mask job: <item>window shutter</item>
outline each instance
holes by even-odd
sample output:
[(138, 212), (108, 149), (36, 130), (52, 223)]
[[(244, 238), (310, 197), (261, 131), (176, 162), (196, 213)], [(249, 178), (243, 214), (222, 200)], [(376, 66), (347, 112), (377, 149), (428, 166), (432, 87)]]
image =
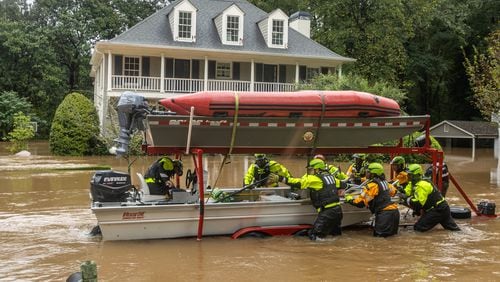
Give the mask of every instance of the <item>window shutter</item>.
[(240, 63), (238, 62), (233, 62), (232, 71), (232, 76), (233, 80), (240, 80)]
[(191, 78), (194, 79), (199, 79), (200, 77), (199, 69), (200, 61), (198, 60), (192, 60), (192, 68), (191, 72), (192, 76)]
[(150, 77), (150, 57), (142, 57), (142, 76)]
[(255, 64), (255, 81), (258, 82), (262, 82), (263, 80), (263, 64), (259, 63)]
[(299, 66), (299, 81), (305, 81), (307, 79), (306, 74), (307, 73), (306, 70), (306, 66)]
[(282, 83), (286, 83), (286, 65), (279, 65), (279, 82)]
[(208, 79), (215, 79), (216, 67), (216, 61), (208, 61)]
[(119, 55), (114, 55), (114, 74), (117, 75), (123, 75), (122, 64), (123, 66), (123, 56)]
[(170, 78), (174, 77), (173, 76), (173, 59), (171, 58), (166, 58), (165, 61), (165, 77)]

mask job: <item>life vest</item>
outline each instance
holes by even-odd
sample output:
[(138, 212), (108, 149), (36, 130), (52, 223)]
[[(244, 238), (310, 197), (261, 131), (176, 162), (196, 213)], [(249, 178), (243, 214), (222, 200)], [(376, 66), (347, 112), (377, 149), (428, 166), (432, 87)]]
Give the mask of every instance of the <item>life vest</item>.
[(370, 181), (371, 182), (375, 182), (378, 186), (378, 194), (373, 200), (369, 202), (369, 206), (368, 207), (373, 214), (377, 213), (382, 210), (387, 206), (392, 204), (391, 200), (390, 191), (387, 181), (378, 179), (379, 178), (375, 178)]
[(162, 185), (166, 183), (165, 182), (162, 177), (161, 174), (165, 174), (170, 178), (173, 176), (174, 172), (172, 171), (166, 171), (163, 167), (161, 160), (163, 159), (159, 159), (152, 165), (151, 166), (145, 174), (144, 178), (147, 183), (154, 183)]
[(317, 209), (324, 207), (329, 204), (337, 202), (340, 200), (338, 194), (337, 195), (336, 181), (335, 177), (328, 173), (320, 173), (315, 175), (322, 180), (323, 186), (322, 188), (318, 190), (314, 189), (310, 189), (310, 196), (313, 206)]
[[(254, 182), (258, 182), (269, 176), (271, 172), (270, 169), (270, 162), (267, 162), (264, 168), (261, 168), (256, 165), (255, 164), (253, 174), (254, 178)], [(263, 181), (258, 187), (264, 186), (265, 184)]]

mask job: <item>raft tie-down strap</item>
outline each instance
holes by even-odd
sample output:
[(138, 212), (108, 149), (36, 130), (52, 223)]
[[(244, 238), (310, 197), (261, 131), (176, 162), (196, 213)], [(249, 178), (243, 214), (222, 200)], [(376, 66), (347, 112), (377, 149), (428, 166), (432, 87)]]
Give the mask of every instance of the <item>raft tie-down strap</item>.
[(220, 166), (218, 174), (213, 187), (215, 188), (221, 174), (224, 165), (228, 156), (231, 155), (235, 141), (237, 125), (238, 121), (239, 101), (239, 97), (237, 92), (234, 92), (235, 102), (235, 107), (233, 120), (233, 124), (231, 138), (229, 150), (227, 154), (225, 154), (222, 162)]
[(316, 149), (317, 144), (319, 139), (319, 134), (322, 122), (326, 111), (325, 98), (325, 97), (321, 91), (319, 94), (321, 98), (322, 105), (322, 109), (321, 114), (319, 118), (317, 127), (316, 128), (316, 135), (314, 139), (313, 145), (311, 149), (310, 155), (313, 156), (314, 156)]

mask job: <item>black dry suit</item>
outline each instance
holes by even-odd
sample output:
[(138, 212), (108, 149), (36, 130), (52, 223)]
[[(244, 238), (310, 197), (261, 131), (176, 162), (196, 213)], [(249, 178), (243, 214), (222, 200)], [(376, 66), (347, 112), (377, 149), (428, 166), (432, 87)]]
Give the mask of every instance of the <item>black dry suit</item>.
[(319, 173), (315, 175), (320, 178), (323, 183), (323, 187), (320, 189), (310, 189), (310, 197), (313, 205), (316, 209), (320, 209), (327, 208), (333, 203), (339, 203), (339, 198), (337, 189), (336, 184), (336, 180), (334, 176), (328, 173)]

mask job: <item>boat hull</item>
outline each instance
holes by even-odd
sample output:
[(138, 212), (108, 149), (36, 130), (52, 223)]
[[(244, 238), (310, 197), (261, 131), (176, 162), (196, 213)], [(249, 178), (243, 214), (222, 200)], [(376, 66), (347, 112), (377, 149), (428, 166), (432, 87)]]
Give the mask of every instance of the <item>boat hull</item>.
[(236, 92), (232, 91), (222, 92), (199, 92), (160, 100), (160, 103), (168, 109), (180, 115), (188, 115), (194, 106), (194, 115), (205, 116), (236, 116), (273, 117), (367, 117), (400, 116), (400, 108), (397, 102), (391, 99), (364, 92), (352, 91), (325, 91), (309, 90), (296, 92)]
[[(92, 210), (96, 217), (104, 240), (125, 240), (148, 239), (191, 237), (198, 235), (199, 217), (199, 204), (147, 205), (138, 205), (122, 206), (117, 203), (101, 207), (93, 206)], [(277, 226), (303, 224), (313, 224), (317, 213), (311, 205), (309, 200), (290, 200), (283, 197), (283, 201), (259, 202), (205, 203), (203, 229), (203, 236), (212, 235), (230, 235), (243, 228), (254, 226)], [(370, 220), (370, 213), (365, 209), (360, 209), (347, 205), (343, 205), (344, 215), (342, 225), (346, 226)]]

